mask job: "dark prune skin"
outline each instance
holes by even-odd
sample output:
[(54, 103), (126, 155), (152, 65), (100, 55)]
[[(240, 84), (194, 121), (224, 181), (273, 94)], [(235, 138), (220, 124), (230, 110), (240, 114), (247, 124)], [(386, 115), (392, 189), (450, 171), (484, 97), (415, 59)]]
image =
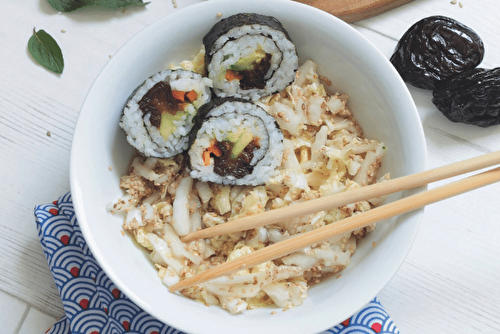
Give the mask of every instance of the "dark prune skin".
[(408, 29), (399, 41), (390, 60), (405, 82), (424, 89), (434, 89), (436, 85), (450, 77), (464, 71), (472, 69), (480, 64), (484, 56), (484, 46), (482, 40), (472, 29), (453, 19), (441, 16), (431, 16), (418, 21)]
[(500, 67), (491, 69), (476, 68), (459, 74), (442, 83), (439, 87), (434, 90), (432, 102), (450, 121), (476, 125), (480, 127), (487, 127), (500, 124)]

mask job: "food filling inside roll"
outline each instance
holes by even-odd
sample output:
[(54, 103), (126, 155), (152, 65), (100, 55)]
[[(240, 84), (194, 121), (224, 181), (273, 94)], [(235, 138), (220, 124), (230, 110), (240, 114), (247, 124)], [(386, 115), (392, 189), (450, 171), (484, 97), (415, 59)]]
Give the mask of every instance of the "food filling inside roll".
[(261, 49), (256, 49), (250, 54), (246, 56), (239, 58), (236, 63), (230, 66), (226, 69), (225, 78), (228, 81), (238, 80), (241, 89), (250, 89), (255, 88), (260, 89), (264, 89), (266, 85), (266, 81), (268, 72), (271, 67), (271, 63), (272, 55)]
[(228, 82), (232, 85), (238, 86), (241, 90), (260, 89), (264, 89), (268, 80), (278, 68), (282, 58), (282, 55), (278, 47), (273, 40), (265, 36), (252, 36), (246, 35), (233, 40), (228, 41), (221, 49), (214, 54), (212, 62), (219, 64), (217, 71), (211, 74), (212, 78), (219, 85), (223, 85), (223, 82)]
[(254, 156), (254, 151), (260, 148), (259, 137), (255, 137), (249, 132), (244, 131), (232, 132), (228, 134), (225, 140), (219, 141), (215, 139), (212, 140), (209, 147), (202, 153), (203, 155), (202, 159), (205, 166), (209, 166), (213, 160), (214, 168), (214, 172), (222, 176), (231, 175), (237, 178), (241, 178), (248, 174), (251, 174), (253, 170), (253, 166), (251, 162)]
[(172, 133), (175, 132), (175, 128), (174, 122), (182, 119), (187, 113), (185, 110), (188, 103), (191, 103), (197, 99), (197, 93), (193, 90), (187, 91), (173, 90), (169, 84), (163, 81), (162, 81), (155, 84), (142, 98), (138, 104), (143, 114), (143, 117), (149, 114), (149, 121), (151, 125), (157, 128), (164, 139), (167, 140)]

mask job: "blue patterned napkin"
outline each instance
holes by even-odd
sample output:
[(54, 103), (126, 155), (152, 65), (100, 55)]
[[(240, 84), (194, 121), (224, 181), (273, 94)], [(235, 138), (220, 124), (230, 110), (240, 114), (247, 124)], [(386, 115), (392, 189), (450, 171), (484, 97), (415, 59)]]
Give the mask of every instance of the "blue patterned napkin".
[[(66, 315), (45, 332), (51, 334), (119, 334), (126, 333), (149, 334), (177, 334), (181, 332), (157, 320), (137, 306), (118, 289), (97, 264), (85, 242), (78, 224), (73, 207), (70, 192), (52, 203), (35, 206), (35, 214), (39, 238), (64, 307)], [(376, 297), (363, 309), (348, 319), (324, 332), (335, 334), (373, 334), (377, 333), (390, 334), (399, 334), (400, 332)]]

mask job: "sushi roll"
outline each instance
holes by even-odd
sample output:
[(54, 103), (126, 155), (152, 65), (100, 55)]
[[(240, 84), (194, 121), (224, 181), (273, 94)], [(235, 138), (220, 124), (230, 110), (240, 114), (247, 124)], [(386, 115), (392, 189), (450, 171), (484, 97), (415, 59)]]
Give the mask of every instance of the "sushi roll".
[(293, 82), (299, 61), (296, 49), (287, 32), (279, 21), (274, 17), (248, 13), (240, 13), (219, 21), (203, 38), (203, 42), (205, 49), (205, 64), (208, 77), (213, 81), (215, 94), (220, 97), (237, 97), (254, 100), (280, 91)]
[(126, 133), (128, 142), (144, 155), (149, 157), (168, 158), (183, 152), (188, 149), (189, 141), (189, 134), (194, 124), (194, 118), (199, 108), (211, 99), (211, 81), (194, 72), (180, 69), (174, 70), (163, 70), (150, 77), (134, 91), (123, 110), (120, 125)]
[(264, 184), (276, 171), (281, 164), (283, 152), (283, 135), (273, 117), (257, 105), (247, 100), (232, 98), (216, 99), (201, 107), (191, 138), (192, 143), (188, 152), (191, 177), (207, 182), (234, 185), (257, 185)]

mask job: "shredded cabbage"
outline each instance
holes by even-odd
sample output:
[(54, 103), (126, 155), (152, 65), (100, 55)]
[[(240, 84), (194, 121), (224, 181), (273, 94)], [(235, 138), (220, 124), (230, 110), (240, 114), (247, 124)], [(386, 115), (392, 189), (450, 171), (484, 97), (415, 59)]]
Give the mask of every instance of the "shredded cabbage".
[[(280, 93), (261, 99), (257, 103), (276, 119), (284, 135), (284, 156), (277, 174), (264, 185), (255, 187), (219, 185), (194, 181), (187, 172), (181, 170), (182, 161), (180, 157), (169, 159), (157, 159), (137, 157), (133, 160), (130, 173), (123, 176), (120, 185), (127, 193), (108, 209), (124, 216), (124, 229), (132, 234), (140, 245), (150, 252), (150, 257), (158, 269), (158, 275), (167, 286), (217, 265), (251, 253), (268, 245), (282, 241), (295, 234), (309, 231), (370, 209), (382, 202), (381, 198), (363, 201), (248, 231), (219, 236), (186, 244), (179, 237), (197, 229), (222, 224), (230, 220), (357, 188), (375, 182), (382, 158), (386, 150), (384, 143), (364, 138), (358, 125), (347, 107), (347, 97), (337, 93), (328, 95), (324, 84), (317, 72), (317, 65), (309, 59), (298, 70), (295, 82)], [(348, 266), (358, 239), (372, 231), (373, 227), (339, 236), (288, 255), (181, 291), (185, 295), (208, 305), (219, 305), (231, 313), (240, 313), (247, 309), (272, 305), (286, 309), (301, 305), (310, 286)], [(182, 66), (201, 71), (201, 53), (191, 62), (185, 62)], [(382, 181), (390, 178), (388, 174), (381, 177)]]

